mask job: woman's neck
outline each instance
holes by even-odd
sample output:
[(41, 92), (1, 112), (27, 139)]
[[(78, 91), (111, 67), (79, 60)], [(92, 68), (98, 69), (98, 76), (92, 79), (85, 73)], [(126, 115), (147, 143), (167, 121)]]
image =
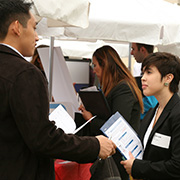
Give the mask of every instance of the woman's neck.
[(159, 109), (163, 110), (166, 105), (169, 101), (170, 100), (174, 93), (170, 92), (166, 93), (165, 94), (165, 95), (162, 94), (158, 96), (155, 96), (159, 103)]

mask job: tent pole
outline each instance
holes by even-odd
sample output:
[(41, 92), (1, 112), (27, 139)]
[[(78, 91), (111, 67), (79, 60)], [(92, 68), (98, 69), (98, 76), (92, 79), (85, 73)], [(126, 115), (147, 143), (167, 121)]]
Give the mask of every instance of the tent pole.
[(128, 67), (131, 72), (131, 43), (129, 43), (129, 52), (128, 63)]
[(53, 71), (53, 66), (54, 52), (54, 37), (51, 36), (50, 38), (50, 42), (49, 55), (49, 81), (48, 85), (49, 95), (49, 100), (51, 103), (52, 99), (52, 85)]

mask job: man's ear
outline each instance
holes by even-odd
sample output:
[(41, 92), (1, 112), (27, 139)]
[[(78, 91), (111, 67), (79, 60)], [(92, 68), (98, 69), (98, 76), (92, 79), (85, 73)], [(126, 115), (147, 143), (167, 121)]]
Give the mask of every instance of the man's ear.
[(140, 49), (142, 53), (146, 53), (147, 50), (142, 46)]
[(21, 25), (18, 20), (17, 20), (13, 22), (12, 25), (12, 30), (14, 33), (15, 34), (18, 36), (20, 35), (21, 31)]
[(141, 47), (140, 50), (141, 52), (144, 56), (145, 57), (149, 54), (146, 48), (145, 47)]

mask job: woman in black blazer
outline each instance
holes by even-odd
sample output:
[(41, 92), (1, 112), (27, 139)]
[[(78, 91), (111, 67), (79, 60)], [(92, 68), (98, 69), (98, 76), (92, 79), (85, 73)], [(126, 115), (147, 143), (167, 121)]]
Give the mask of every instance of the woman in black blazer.
[[(112, 47), (108, 46), (103, 46), (95, 51), (93, 55), (94, 72), (97, 76), (100, 82), (102, 89), (110, 108), (112, 114), (118, 111), (129, 123), (133, 127), (135, 131), (139, 130), (140, 120), (140, 112), (143, 111), (143, 106), (141, 93), (136, 83), (136, 81), (124, 63), (123, 63), (118, 54)], [(92, 121), (88, 125), (90, 135), (97, 135), (101, 133), (99, 129), (108, 119), (101, 119), (99, 116)], [(120, 162), (122, 158), (121, 154), (117, 150), (117, 153), (113, 157), (118, 167), (122, 180), (128, 180), (128, 175), (123, 167), (119, 162)], [(82, 105), (80, 109), (82, 112), (84, 119), (87, 120), (91, 118), (92, 116), (91, 112), (86, 111)]]
[(180, 77), (180, 59), (171, 54), (167, 53), (155, 53), (150, 55), (143, 61), (142, 68), (143, 71), (142, 84), (143, 93), (147, 96), (154, 95), (159, 102), (156, 107), (149, 112), (145, 117), (142, 122), (139, 134), (141, 140), (144, 148), (143, 160), (139, 160), (134, 158), (130, 152), (130, 159), (125, 161), (121, 161), (121, 164), (123, 164), (127, 172), (132, 175), (132, 177), (136, 179), (153, 180), (180, 180), (180, 99), (177, 94)]

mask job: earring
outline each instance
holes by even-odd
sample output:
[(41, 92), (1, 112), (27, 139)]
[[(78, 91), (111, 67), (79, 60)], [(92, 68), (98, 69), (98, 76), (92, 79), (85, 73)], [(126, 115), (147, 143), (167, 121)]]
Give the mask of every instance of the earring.
[(164, 85), (164, 86), (168, 87), (169, 83), (165, 82)]

